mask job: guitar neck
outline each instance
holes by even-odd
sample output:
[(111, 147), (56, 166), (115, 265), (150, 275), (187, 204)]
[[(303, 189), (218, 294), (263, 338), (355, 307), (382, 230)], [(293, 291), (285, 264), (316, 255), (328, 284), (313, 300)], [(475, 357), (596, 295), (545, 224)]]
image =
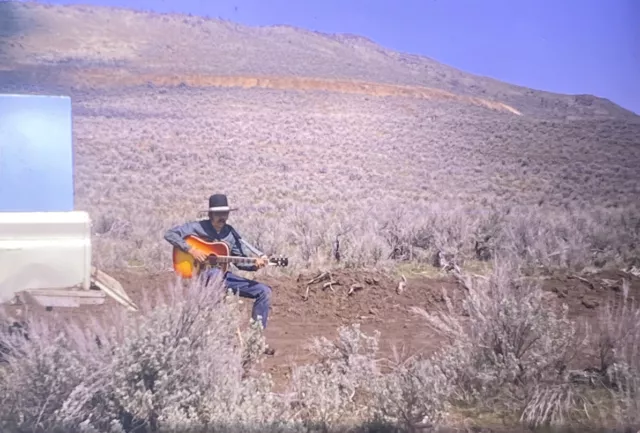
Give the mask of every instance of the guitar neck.
[(231, 263), (248, 264), (252, 264), (254, 263), (256, 259), (251, 257), (226, 256), (216, 256), (215, 258), (216, 262), (221, 263)]

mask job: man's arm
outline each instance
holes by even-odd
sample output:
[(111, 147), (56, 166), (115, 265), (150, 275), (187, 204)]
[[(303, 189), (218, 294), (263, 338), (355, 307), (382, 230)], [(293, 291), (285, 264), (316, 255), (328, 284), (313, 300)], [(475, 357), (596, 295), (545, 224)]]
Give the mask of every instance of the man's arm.
[(264, 256), (265, 254), (249, 243), (243, 238), (239, 238), (240, 243), (246, 247), (250, 251), (254, 254), (259, 257)]
[[(238, 233), (234, 228), (231, 228), (235, 241), (231, 249), (231, 254), (235, 256), (248, 257), (246, 253), (244, 252), (243, 245), (247, 246), (249, 250), (259, 257), (264, 255), (262, 252), (245, 241)], [(246, 271), (255, 272), (258, 268), (254, 265), (247, 265), (238, 263), (234, 265), (239, 269)]]
[(188, 253), (191, 247), (185, 242), (184, 238), (190, 235), (197, 235), (197, 229), (199, 222), (196, 221), (192, 222), (188, 222), (184, 224), (176, 226), (171, 228), (165, 232), (164, 239), (172, 245)]

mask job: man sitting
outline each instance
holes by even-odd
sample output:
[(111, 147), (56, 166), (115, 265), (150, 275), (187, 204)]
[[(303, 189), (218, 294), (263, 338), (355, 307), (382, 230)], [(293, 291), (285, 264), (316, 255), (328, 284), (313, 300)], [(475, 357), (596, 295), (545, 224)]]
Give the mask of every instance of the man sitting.
[[(209, 197), (208, 219), (188, 222), (170, 229), (164, 234), (164, 239), (172, 245), (190, 254), (198, 261), (202, 263), (207, 259), (207, 255), (191, 247), (184, 240), (188, 235), (196, 236), (208, 242), (223, 241), (229, 245), (231, 256), (247, 257), (243, 249), (243, 245), (257, 256), (255, 265), (235, 264), (238, 269), (248, 271), (256, 271), (267, 265), (268, 257), (244, 240), (231, 225), (227, 224), (230, 211), (235, 210), (229, 207), (226, 195), (222, 194), (215, 194)], [(270, 287), (262, 283), (242, 277), (229, 271), (224, 274), (224, 280), (228, 288), (242, 297), (254, 299), (254, 303), (251, 316), (256, 320), (261, 320), (262, 326), (266, 329), (271, 301), (272, 291)], [(207, 281), (219, 271), (216, 267), (208, 270)], [(275, 354), (273, 349), (267, 347), (266, 354)]]

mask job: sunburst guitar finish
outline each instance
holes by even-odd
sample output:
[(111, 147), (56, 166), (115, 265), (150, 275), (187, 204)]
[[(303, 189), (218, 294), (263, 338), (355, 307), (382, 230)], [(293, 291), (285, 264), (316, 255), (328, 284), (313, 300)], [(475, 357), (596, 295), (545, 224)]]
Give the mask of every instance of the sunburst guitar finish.
[[(173, 248), (173, 263), (174, 271), (182, 278), (189, 279), (199, 274), (202, 270), (214, 267), (218, 268), (223, 272), (227, 271), (230, 263), (251, 265), (256, 263), (256, 258), (250, 257), (245, 257), (231, 256), (229, 246), (225, 242), (219, 241), (208, 242), (196, 236), (187, 236), (184, 241), (193, 249), (207, 254), (207, 260), (203, 263), (198, 262), (191, 254), (176, 247)], [(288, 258), (281, 257), (277, 258), (271, 257), (268, 261), (268, 265), (285, 267), (288, 266)]]

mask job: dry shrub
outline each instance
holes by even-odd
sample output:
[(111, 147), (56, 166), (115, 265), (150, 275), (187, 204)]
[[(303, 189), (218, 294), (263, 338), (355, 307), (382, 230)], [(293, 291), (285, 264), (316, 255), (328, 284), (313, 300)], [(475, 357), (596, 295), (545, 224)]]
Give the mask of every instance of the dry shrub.
[(370, 417), (370, 395), (375, 392), (376, 381), (380, 373), (376, 360), (379, 333), (369, 336), (360, 331), (358, 324), (350, 327), (340, 327), (338, 339), (333, 342), (323, 338), (314, 338), (309, 346), (310, 353), (316, 357), (316, 361), (307, 365), (296, 366), (293, 370), (290, 392), (299, 410), (299, 418), (308, 423), (313, 423), (324, 429), (331, 429), (343, 424)]
[(334, 342), (324, 338), (315, 338), (309, 348), (316, 358), (315, 362), (294, 368), (290, 391), (297, 412), (296, 418), (308, 426), (328, 431), (364, 423), (378, 427), (395, 426), (402, 431), (412, 432), (417, 431), (425, 432), (436, 427), (444, 420), (449, 384), (440, 367), (428, 359), (414, 358), (392, 364), (390, 369), (384, 373), (378, 356), (379, 332), (368, 335), (362, 332), (358, 324), (340, 327), (338, 337)]
[[(435, 331), (449, 337), (450, 346), (443, 349), (431, 359), (450, 383), (449, 400), (458, 410), (498, 414), (511, 421), (518, 420), (529, 427), (578, 425), (587, 426), (601, 425), (628, 428), (633, 425), (640, 426), (639, 410), (640, 374), (639, 352), (640, 344), (640, 310), (628, 297), (628, 283), (623, 284), (623, 301), (615, 306), (611, 305), (601, 313), (597, 329), (582, 334), (577, 324), (568, 318), (566, 304), (559, 308), (546, 300), (539, 283), (524, 277), (516, 262), (495, 261), (492, 273), (485, 277), (460, 276), (468, 292), (462, 304), (463, 313), (456, 312), (450, 299), (444, 294), (448, 309), (442, 312), (429, 312), (419, 308), (414, 308)], [(577, 364), (585, 361), (584, 355), (595, 353), (598, 365), (576, 370)]]
[(627, 280), (622, 280), (622, 299), (617, 302), (611, 301), (600, 311), (597, 326), (589, 335), (591, 348), (596, 355), (599, 362), (591, 379), (607, 391), (603, 398), (594, 398), (593, 405), (607, 422), (616, 422), (624, 425), (631, 424), (640, 427), (640, 310), (636, 300), (629, 296), (629, 285)]
[(67, 322), (51, 328), (41, 319), (34, 319), (29, 327), (29, 339), (20, 341), (11, 337), (8, 342), (14, 349), (7, 355), (8, 363), (2, 377), (2, 387), (8, 391), (2, 410), (3, 428), (49, 431), (53, 428), (88, 431), (122, 431), (135, 427), (153, 431), (168, 431), (178, 428), (225, 426), (231, 432), (236, 425), (243, 430), (279, 422), (283, 403), (269, 392), (271, 384), (268, 376), (251, 373), (253, 364), (264, 347), (259, 324), (252, 323), (242, 340), (254, 343), (240, 345), (238, 336), (239, 314), (231, 295), (226, 297), (218, 280), (210, 290), (204, 290), (202, 284), (192, 283), (185, 287), (178, 283), (173, 287), (171, 299), (160, 299), (152, 309), (148, 304), (142, 314), (130, 315), (114, 312), (111, 323), (103, 322), (83, 327)]
[(70, 394), (88, 378), (92, 377), (92, 368), (96, 367), (90, 357), (84, 357), (84, 344), (68, 335), (60, 326), (52, 326), (41, 320), (34, 320), (30, 323), (27, 341), (22, 334), (1, 335), (3, 346), (8, 350), (4, 357), (7, 364), (0, 367), (0, 387), (3, 401), (0, 407), (0, 430), (7, 431), (24, 430), (49, 431), (56, 426), (55, 414), (62, 410), (65, 401)]
[(499, 247), (503, 254), (519, 258), (526, 266), (549, 269), (568, 269), (580, 272), (588, 267), (611, 267), (623, 268), (631, 265), (639, 259), (637, 247), (640, 237), (640, 221), (633, 217), (634, 209), (591, 209), (569, 208), (544, 210), (538, 209), (522, 209), (511, 211), (502, 228), (504, 240)]
[(450, 382), (438, 360), (427, 359), (420, 357), (411, 357), (401, 362), (397, 360), (392, 364), (392, 373), (382, 376), (378, 386), (375, 417), (386, 422), (391, 422), (402, 427), (409, 432), (423, 432), (438, 426), (446, 420), (448, 406), (448, 400), (451, 395), (452, 387)]
[[(595, 211), (584, 209), (548, 209), (540, 207), (491, 206), (483, 207), (434, 201), (428, 205), (399, 202), (380, 207), (373, 212), (366, 208), (347, 208), (331, 209), (320, 206), (290, 204), (285, 212), (273, 209), (268, 212), (237, 213), (231, 222), (243, 236), (269, 254), (284, 255), (290, 258), (289, 267), (277, 272), (296, 272), (302, 268), (348, 267), (392, 267), (405, 261), (423, 266), (434, 265), (434, 258), (442, 254), (461, 267), (470, 262), (488, 261), (498, 256), (507, 256), (518, 261), (529, 270), (544, 269), (568, 269), (577, 272), (590, 268), (626, 268), (640, 264), (637, 247), (640, 243), (640, 223), (631, 217), (632, 209), (614, 209)], [(161, 238), (165, 229), (192, 217), (176, 218), (154, 217), (138, 221), (135, 217), (122, 216), (117, 226), (134, 228), (135, 237), (115, 229), (94, 235), (95, 261), (99, 267), (143, 266), (153, 269), (167, 269), (171, 267), (170, 245)], [(97, 212), (94, 217), (102, 218)]]
[[(538, 394), (564, 383), (564, 374), (577, 349), (575, 325), (567, 318), (567, 308), (559, 314), (544, 305), (543, 291), (535, 284), (516, 277), (520, 274), (516, 266), (509, 262), (495, 262), (492, 274), (487, 277), (466, 278), (467, 296), (463, 303), (464, 312), (462, 317), (454, 311), (450, 299), (446, 298), (448, 311), (431, 313), (419, 308), (413, 309), (426, 318), (429, 326), (449, 337), (452, 345), (436, 355), (439, 364), (453, 385), (452, 402), (462, 406), (473, 406), (475, 410), (484, 410), (507, 414), (527, 414), (536, 403)], [(538, 422), (561, 419), (568, 408), (563, 404), (555, 404)]]

